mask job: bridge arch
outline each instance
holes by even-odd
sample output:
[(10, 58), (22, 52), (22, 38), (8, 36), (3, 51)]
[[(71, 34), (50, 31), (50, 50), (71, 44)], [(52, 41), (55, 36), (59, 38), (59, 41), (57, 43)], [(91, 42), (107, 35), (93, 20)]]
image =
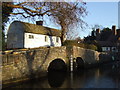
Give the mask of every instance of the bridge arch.
[(67, 66), (64, 60), (63, 60), (59, 58), (52, 60), (49, 65), (48, 68), (48, 72), (53, 71), (67, 71)]
[(77, 69), (81, 69), (85, 68), (84, 65), (85, 67), (85, 62), (81, 57), (77, 57), (76, 60), (76, 65)]

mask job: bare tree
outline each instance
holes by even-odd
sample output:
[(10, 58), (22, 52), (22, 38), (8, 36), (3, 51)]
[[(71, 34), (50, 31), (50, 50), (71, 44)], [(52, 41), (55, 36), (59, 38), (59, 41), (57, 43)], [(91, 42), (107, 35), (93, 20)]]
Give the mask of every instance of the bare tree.
[(102, 25), (96, 24), (92, 26), (92, 30), (96, 31), (94, 30), (98, 29), (101, 29), (101, 31), (104, 27)]
[(6, 4), (5, 3), (2, 5), (9, 7), (13, 7), (11, 8), (17, 9), (18, 12), (12, 12), (11, 15), (21, 15), (25, 18), (28, 18), (37, 16), (42, 17), (46, 15), (50, 18), (50, 20), (56, 24), (61, 26), (61, 37), (62, 43), (64, 42), (66, 38), (66, 34), (69, 30), (70, 33), (71, 29), (69, 28), (73, 27), (77, 27), (77, 25), (81, 28), (83, 28), (83, 25), (86, 24), (83, 20), (83, 17), (87, 14), (85, 6), (86, 3), (82, 2), (22, 2), (22, 3)]

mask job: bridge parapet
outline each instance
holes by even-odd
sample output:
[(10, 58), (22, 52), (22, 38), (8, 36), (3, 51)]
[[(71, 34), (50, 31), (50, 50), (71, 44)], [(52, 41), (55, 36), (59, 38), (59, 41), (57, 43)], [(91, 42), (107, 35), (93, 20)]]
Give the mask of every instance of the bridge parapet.
[[(67, 48), (67, 54), (68, 58), (71, 58), (72, 56), (73, 60), (73, 61), (76, 65), (73, 67), (77, 67), (77, 64), (76, 59), (81, 58), (82, 61), (83, 59), (83, 61), (86, 67), (87, 66), (93, 64), (98, 64), (100, 60), (100, 56), (99, 58), (100, 52), (94, 51), (95, 50), (85, 49), (80, 47), (74, 46), (70, 46), (68, 47)], [(82, 63), (81, 61), (80, 63)], [(79, 61), (79, 60), (78, 59), (78, 61)], [(87, 64), (87, 65), (86, 66), (86, 64)]]
[(92, 63), (93, 64), (99, 61), (99, 55), (100, 53), (96, 51), (88, 49), (81, 48), (79, 47), (73, 46), (73, 57), (76, 57), (74, 58), (79, 57), (80, 57), (87, 63)]
[[(22, 80), (27, 78), (28, 79), (35, 77), (35, 78), (45, 76), (47, 73), (48, 69), (51, 63), (51, 65), (52, 65), (56, 64), (56, 65), (51, 68), (61, 68), (61, 66), (57, 64), (58, 62), (54, 63), (52, 63), (52, 61), (57, 60), (64, 63), (67, 67), (68, 71), (74, 69), (75, 66), (75, 69), (78, 64), (80, 65), (78, 66), (83, 66), (83, 64), (95, 64), (100, 62), (100, 55), (102, 55), (98, 52), (93, 50), (85, 49), (79, 47), (73, 46), (65, 47), (67, 46), (63, 46), (61, 47), (53, 47), (47, 48), (47, 47), (42, 48), (26, 49), (13, 50), (9, 52), (5, 51), (8, 52), (3, 54), (5, 55), (2, 55), (2, 63), (3, 63), (1, 67), (2, 69), (2, 77), (3, 83), (11, 83), (11, 81)], [(60, 61), (61, 59), (62, 61), (62, 62)], [(70, 66), (73, 65), (72, 67)]]
[(2, 77), (3, 83), (10, 83), (12, 81), (21, 80), (29, 78), (37, 77), (41, 77), (46, 75), (48, 70), (49, 65), (53, 60), (58, 59), (58, 58), (62, 60), (66, 63), (68, 63), (66, 55), (66, 47), (51, 47), (49, 48), (39, 48), (35, 49), (19, 50), (18, 50), (13, 51), (15, 52), (11, 51), (3, 54), (5, 55), (2, 55), (2, 67), (1, 65), (2, 71)]

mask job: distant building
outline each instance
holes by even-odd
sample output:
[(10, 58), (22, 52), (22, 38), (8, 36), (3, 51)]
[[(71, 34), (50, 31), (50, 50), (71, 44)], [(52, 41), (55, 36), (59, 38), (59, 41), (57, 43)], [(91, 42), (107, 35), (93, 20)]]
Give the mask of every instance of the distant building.
[(107, 51), (116, 52), (120, 51), (120, 29), (116, 29), (116, 26), (112, 26), (112, 29), (107, 31), (101, 32), (100, 29), (96, 29), (96, 31), (93, 31), (92, 34), (93, 35), (97, 38), (96, 39), (97, 43), (101, 46), (102, 50), (102, 51), (107, 52)]
[(61, 35), (61, 31), (59, 30), (53, 29), (46, 27), (42, 26), (41, 23), (42, 22), (36, 22), (38, 25), (27, 23), (22, 22), (18, 21), (14, 21), (10, 26), (9, 28), (7, 38), (8, 36), (7, 43), (7, 47), (8, 49), (19, 48), (28, 48), (43, 47), (47, 47), (52, 46), (56, 47), (61, 46), (61, 38), (60, 40)]
[(115, 43), (107, 41), (98, 41), (99, 45), (100, 45), (103, 52), (118, 52), (118, 50), (117, 43)]

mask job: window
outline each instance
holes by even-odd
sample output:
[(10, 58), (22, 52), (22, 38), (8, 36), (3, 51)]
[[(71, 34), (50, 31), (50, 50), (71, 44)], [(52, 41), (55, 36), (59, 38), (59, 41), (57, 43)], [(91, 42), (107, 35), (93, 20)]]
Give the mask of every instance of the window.
[(102, 51), (107, 51), (107, 47), (102, 47)]
[(102, 51), (105, 51), (105, 47), (102, 47)]
[(108, 51), (110, 51), (110, 47), (108, 47)]
[(109, 47), (106, 47), (106, 51), (109, 51)]
[(29, 39), (34, 39), (34, 36), (33, 35), (29, 35)]
[(58, 43), (59, 42), (59, 38), (57, 36), (56, 38), (56, 42)]
[(45, 42), (48, 42), (48, 39), (46, 35), (45, 38)]
[(115, 51), (116, 49), (116, 47), (112, 47), (112, 51)]

